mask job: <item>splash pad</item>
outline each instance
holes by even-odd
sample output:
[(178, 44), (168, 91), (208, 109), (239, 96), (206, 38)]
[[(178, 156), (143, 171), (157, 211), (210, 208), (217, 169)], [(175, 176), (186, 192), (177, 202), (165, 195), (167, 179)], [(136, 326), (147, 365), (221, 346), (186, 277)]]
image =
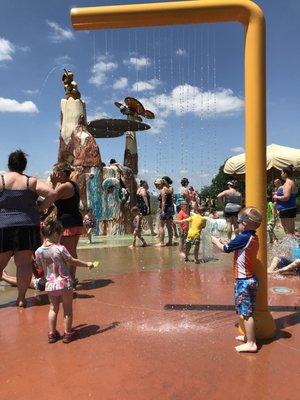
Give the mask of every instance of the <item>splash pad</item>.
[[(245, 28), (245, 136), (246, 158), (246, 206), (254, 206), (261, 210), (262, 214), (266, 216), (266, 173), (265, 169), (266, 163), (266, 93), (265, 70), (265, 22), (263, 12), (255, 3), (244, 0), (210, 0), (205, 2), (201, 1), (142, 4), (96, 7), (76, 8), (71, 10), (71, 16), (73, 27), (78, 30), (91, 29), (103, 29), (168, 25), (200, 23), (225, 22), (240, 22)], [(275, 326), (272, 316), (268, 310), (267, 291), (267, 258), (266, 227), (265, 220), (258, 232), (260, 247), (256, 264), (256, 269), (260, 284), (257, 297), (256, 317), (256, 337), (261, 338), (269, 338), (275, 336)], [(242, 319), (239, 324), (242, 326)]]

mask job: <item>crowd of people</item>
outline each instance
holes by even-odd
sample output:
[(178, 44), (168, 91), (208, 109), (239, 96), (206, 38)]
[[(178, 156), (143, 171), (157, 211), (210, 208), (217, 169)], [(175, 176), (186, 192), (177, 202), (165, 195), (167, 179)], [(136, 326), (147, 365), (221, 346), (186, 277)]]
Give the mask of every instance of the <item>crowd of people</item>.
[[(79, 260), (77, 256), (77, 247), (80, 236), (85, 233), (90, 243), (95, 222), (92, 211), (88, 209), (83, 217), (80, 207), (80, 194), (76, 183), (69, 179), (73, 168), (67, 163), (55, 163), (51, 177), (51, 184), (26, 175), (27, 155), (19, 149), (8, 156), (8, 171), (0, 176), (0, 271), (2, 279), (18, 288), (17, 306), (26, 307), (25, 295), (28, 287), (46, 291), (49, 297), (50, 307), (48, 318), (49, 325), (48, 342), (53, 343), (61, 338), (56, 328), (59, 306), (62, 302), (64, 317), (64, 327), (63, 342), (68, 343), (74, 339), (72, 328), (72, 312), (73, 290), (77, 286), (76, 267), (93, 268), (94, 263)], [(236, 309), (238, 314), (243, 316), (245, 322), (246, 336), (237, 338), (245, 343), (236, 347), (237, 351), (256, 351), (253, 315), (258, 282), (254, 269), (254, 262), (258, 249), (258, 242), (255, 232), (262, 222), (262, 213), (254, 207), (243, 208), (243, 195), (238, 189), (238, 182), (234, 180), (227, 181), (227, 188), (218, 194), (214, 202), (207, 203), (206, 199), (201, 199), (186, 177), (182, 179), (179, 195), (175, 196), (172, 179), (166, 175), (155, 180), (154, 185), (158, 192), (159, 205), (155, 223), (155, 216), (151, 209), (151, 202), (148, 183), (141, 179), (136, 195), (136, 205), (131, 210), (133, 218), (133, 236), (132, 249), (136, 247), (138, 238), (142, 247), (148, 246), (142, 232), (146, 221), (151, 235), (157, 235), (158, 239), (157, 247), (174, 246), (174, 238), (178, 237), (179, 245), (179, 253), (188, 263), (191, 250), (194, 245), (194, 263), (200, 263), (199, 251), (202, 231), (206, 225), (207, 217), (214, 219), (221, 217), (215, 207), (217, 202), (222, 203), (227, 227), (227, 238), (223, 240), (212, 231), (212, 243), (220, 250), (226, 253), (234, 252), (235, 289)], [(288, 273), (300, 270), (299, 230), (295, 229), (295, 219), (297, 211), (296, 198), (297, 188), (294, 180), (292, 167), (285, 167), (281, 173), (281, 179), (274, 180), (274, 187), (268, 198), (267, 215), (267, 228), (271, 244), (278, 239), (274, 228), (280, 224), (285, 234), (290, 240), (288, 253), (280, 254), (271, 261), (268, 273)], [(11, 277), (4, 270), (12, 256), (17, 268), (16, 277)]]

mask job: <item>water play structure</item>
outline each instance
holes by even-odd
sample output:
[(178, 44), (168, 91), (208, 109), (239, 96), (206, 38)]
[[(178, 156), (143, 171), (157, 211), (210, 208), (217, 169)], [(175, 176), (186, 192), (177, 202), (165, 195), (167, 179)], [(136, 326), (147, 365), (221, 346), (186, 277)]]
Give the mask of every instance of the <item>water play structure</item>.
[[(140, 115), (146, 118), (154, 118), (154, 114), (144, 108), (138, 100), (127, 97), (125, 101), (127, 120), (121, 119), (103, 119), (87, 122), (85, 102), (81, 99), (77, 84), (73, 79), (73, 72), (65, 69), (62, 79), (65, 90), (65, 98), (61, 100), (61, 118), (60, 141), (58, 156), (58, 162), (68, 162), (74, 167), (71, 177), (78, 185), (80, 191), (82, 212), (86, 212), (87, 208), (91, 208), (96, 221), (95, 233), (114, 235), (118, 234), (131, 233), (132, 223), (131, 209), (135, 204), (137, 187), (135, 178), (138, 172), (138, 154), (136, 136), (136, 131), (150, 129), (150, 126), (142, 122)], [(99, 148), (96, 142), (95, 138), (114, 140), (114, 137), (122, 136), (126, 131), (126, 139), (124, 155), (124, 165), (113, 163), (108, 166), (103, 166)]]
[[(154, 26), (184, 24), (191, 24), (225, 22), (239, 22), (244, 26), (245, 52), (245, 139), (246, 161), (246, 205), (256, 207), (261, 210), (263, 215), (266, 216), (266, 151), (266, 89), (265, 66), (265, 21), (263, 12), (254, 2), (247, 0), (197, 0), (193, 1), (187, 1), (94, 7), (74, 8), (70, 11), (73, 27), (78, 30), (103, 29)], [(255, 318), (257, 338), (269, 338), (275, 336), (275, 325), (272, 317), (268, 309), (267, 292), (267, 257), (266, 226), (265, 220), (258, 232), (260, 243), (260, 248), (256, 265), (256, 271), (260, 281)], [(242, 320), (239, 324), (242, 328)]]

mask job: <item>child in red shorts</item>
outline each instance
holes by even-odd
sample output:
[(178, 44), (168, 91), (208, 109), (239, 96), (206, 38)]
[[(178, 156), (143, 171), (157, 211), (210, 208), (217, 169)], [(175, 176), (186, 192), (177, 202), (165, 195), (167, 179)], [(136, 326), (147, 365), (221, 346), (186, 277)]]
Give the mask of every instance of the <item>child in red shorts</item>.
[(176, 222), (180, 223), (179, 224), (180, 229), (179, 238), (179, 251), (181, 256), (185, 258), (185, 243), (189, 228), (189, 223), (185, 221), (183, 222), (179, 222), (189, 217), (188, 210), (188, 205), (186, 201), (181, 201), (180, 204), (180, 210), (177, 216)]

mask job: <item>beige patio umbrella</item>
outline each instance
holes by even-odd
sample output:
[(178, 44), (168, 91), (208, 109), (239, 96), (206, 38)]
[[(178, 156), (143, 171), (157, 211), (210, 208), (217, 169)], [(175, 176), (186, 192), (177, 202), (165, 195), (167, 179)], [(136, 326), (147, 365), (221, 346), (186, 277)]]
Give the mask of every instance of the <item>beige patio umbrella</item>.
[[(272, 144), (266, 147), (266, 157), (267, 159), (266, 168), (268, 172), (268, 177), (272, 179), (280, 175), (281, 168), (291, 165), (293, 165), (295, 169), (296, 175), (300, 176), (300, 149), (292, 148), (275, 144)], [(224, 173), (231, 175), (238, 175), (245, 174), (245, 153), (229, 158), (226, 162), (224, 166)]]

